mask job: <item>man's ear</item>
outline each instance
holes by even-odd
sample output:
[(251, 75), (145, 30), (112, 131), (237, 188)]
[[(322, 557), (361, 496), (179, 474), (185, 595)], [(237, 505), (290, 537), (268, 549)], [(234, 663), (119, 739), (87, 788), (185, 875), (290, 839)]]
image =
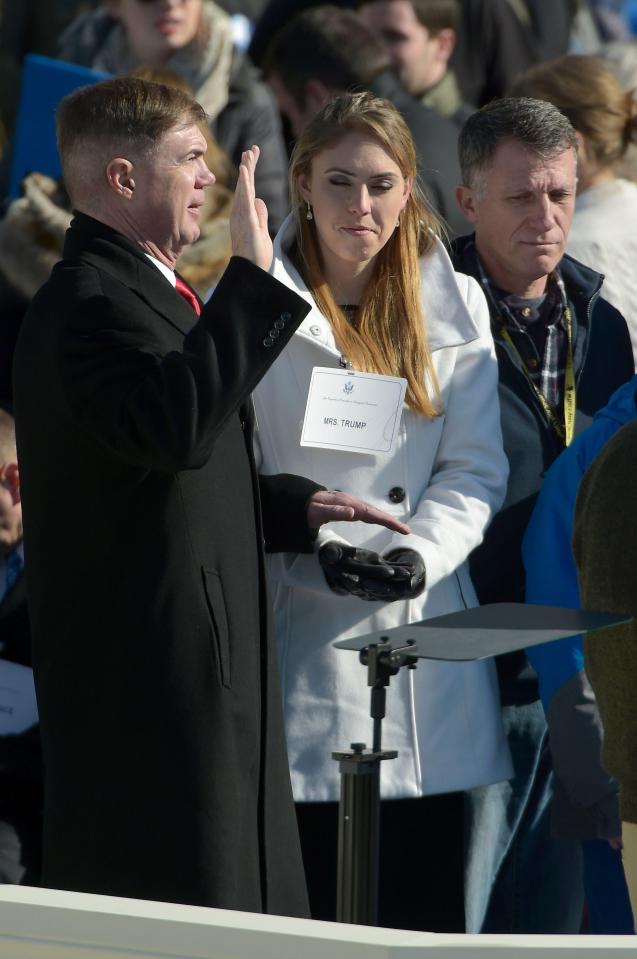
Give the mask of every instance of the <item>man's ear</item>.
[(125, 199), (131, 199), (135, 188), (135, 183), (133, 177), (133, 164), (125, 158), (121, 157), (117, 157), (110, 160), (106, 168), (106, 176), (108, 185), (111, 190), (119, 196)]
[(10, 462), (3, 465), (0, 471), (0, 476), (3, 484), (10, 492), (12, 497), (13, 505), (17, 505), (21, 501), (19, 472), (19, 468), (17, 462)]
[(583, 165), (589, 162), (589, 157), (586, 140), (582, 133), (576, 130), (575, 132), (575, 136), (577, 144), (577, 163)]
[(438, 43), (437, 55), (439, 60), (443, 60), (444, 62), (448, 62), (455, 48), (456, 42), (456, 32), (451, 28), (445, 28), (436, 33), (436, 39)]
[(311, 118), (324, 106), (333, 98), (333, 93), (320, 81), (316, 79), (311, 79), (305, 84), (304, 93), (304, 107), (306, 115)]
[(476, 198), (476, 190), (463, 185), (458, 185), (455, 191), (456, 199), (461, 211), (467, 220), (472, 224), (476, 224), (478, 217)]

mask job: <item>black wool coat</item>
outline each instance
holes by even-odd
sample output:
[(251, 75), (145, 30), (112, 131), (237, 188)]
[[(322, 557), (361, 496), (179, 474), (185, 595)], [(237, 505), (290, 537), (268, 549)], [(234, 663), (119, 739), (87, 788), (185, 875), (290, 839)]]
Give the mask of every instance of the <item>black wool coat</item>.
[(252, 455), (250, 394), (309, 310), (303, 301), (247, 260), (234, 257), (200, 319), (138, 246), (88, 216), (77, 214), (66, 237), (64, 256), (32, 303), (23, 325), (15, 356), (15, 408), (23, 503), (28, 597), (34, 642), (34, 662), (46, 773), (43, 884), (51, 887), (236, 909), (305, 916), (307, 905), (291, 796), (274, 649), (269, 637), (262, 548), (310, 550), (306, 503), (317, 484), (293, 476), (257, 478)]

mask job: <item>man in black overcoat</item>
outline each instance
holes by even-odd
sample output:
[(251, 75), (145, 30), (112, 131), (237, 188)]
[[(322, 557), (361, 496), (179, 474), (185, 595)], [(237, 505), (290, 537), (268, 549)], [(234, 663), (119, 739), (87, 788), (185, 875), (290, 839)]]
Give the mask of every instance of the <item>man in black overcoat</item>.
[(250, 394), (309, 310), (306, 303), (266, 274), (272, 256), (265, 206), (253, 196), (257, 147), (244, 153), (231, 223), (235, 255), (205, 308), (173, 271), (181, 248), (197, 239), (204, 187), (215, 180), (204, 161), (203, 110), (180, 91), (128, 77), (84, 88), (65, 98), (58, 111), (58, 141), (66, 183), (75, 209), (62, 260), (32, 302), (21, 333), (15, 359), (15, 406), (22, 487), (28, 593), (45, 767), (43, 884), (51, 887), (245, 910), (305, 916), (307, 905), (290, 790), (274, 650), (270, 642), (262, 549), (310, 551), (311, 529), (330, 519), (390, 520), (346, 494), (331, 493), (298, 476), (257, 477), (252, 456)]

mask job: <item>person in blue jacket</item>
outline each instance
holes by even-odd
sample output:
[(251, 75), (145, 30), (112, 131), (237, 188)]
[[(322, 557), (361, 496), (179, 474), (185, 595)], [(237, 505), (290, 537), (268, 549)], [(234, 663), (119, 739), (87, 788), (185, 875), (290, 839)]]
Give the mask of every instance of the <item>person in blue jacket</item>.
[[(582, 839), (583, 863), (590, 932), (602, 934), (631, 934), (635, 930), (621, 859), (621, 829), (616, 782), (601, 766), (601, 745), (602, 729), (593, 693), (585, 674), (582, 636), (575, 636), (556, 643), (544, 644), (525, 651), (538, 676), (540, 692), (548, 723), (555, 778), (553, 824), (558, 835)], [(576, 496), (584, 474), (608, 440), (624, 425), (637, 417), (637, 375), (614, 392), (607, 405), (596, 414), (590, 426), (560, 455), (547, 472), (523, 541), (527, 603), (575, 607), (580, 605), (577, 571), (571, 547)]]

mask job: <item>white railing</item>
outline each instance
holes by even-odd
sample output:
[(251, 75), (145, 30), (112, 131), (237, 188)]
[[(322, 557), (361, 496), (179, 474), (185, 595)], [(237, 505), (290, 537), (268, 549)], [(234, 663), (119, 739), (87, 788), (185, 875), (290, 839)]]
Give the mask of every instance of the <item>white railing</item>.
[(637, 958), (637, 937), (565, 936), (467, 936), (408, 932), (277, 917), (18, 886), (0, 886), (0, 959), (590, 959), (600, 959), (604, 956)]

